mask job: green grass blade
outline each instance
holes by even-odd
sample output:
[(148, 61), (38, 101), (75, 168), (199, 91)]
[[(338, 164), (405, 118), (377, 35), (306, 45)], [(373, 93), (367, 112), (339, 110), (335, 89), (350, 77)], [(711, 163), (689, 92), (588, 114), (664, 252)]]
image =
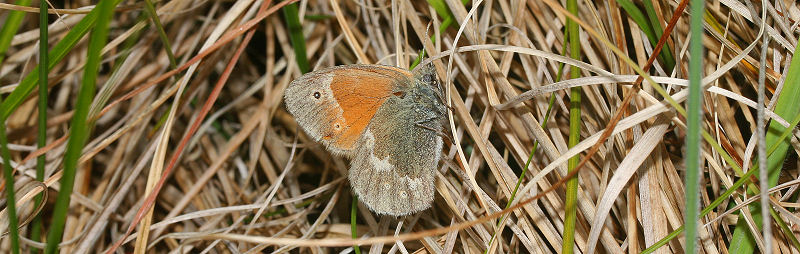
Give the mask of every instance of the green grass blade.
[[(48, 71), (43, 71), (39, 73), (39, 82), (38, 112), (37, 149), (46, 146), (47, 122), (48, 81)], [(39, 18), (39, 27), (40, 31), (39, 46), (39, 68), (46, 70), (48, 65), (48, 15), (47, 11), (48, 7), (46, 1), (40, 1)], [(33, 222), (31, 230), (31, 239), (40, 242), (42, 226), (42, 219), (40, 214), (37, 214)], [(37, 157), (36, 174), (36, 181), (43, 182), (45, 173), (46, 153)], [(41, 193), (34, 197), (34, 207), (39, 207), (43, 200), (43, 194)], [(35, 249), (32, 251), (36, 252), (39, 250)]]
[[(800, 113), (800, 100), (796, 100), (800, 95), (800, 57), (793, 57), (786, 75), (783, 89), (777, 101), (774, 112), (785, 119), (792, 118)], [(790, 146), (789, 139), (781, 137), (786, 128), (773, 120), (770, 123), (766, 131), (766, 141), (767, 147), (776, 146), (775, 153), (768, 157), (767, 168), (769, 177), (768, 182), (770, 187), (774, 187), (777, 183), (782, 167)], [(753, 236), (741, 213), (729, 247), (730, 253), (752, 253), (755, 249)], [(758, 205), (751, 205), (749, 208), (758, 228), (761, 228), (762, 211)], [(794, 50), (793, 55), (798, 55), (798, 49)], [(754, 193), (748, 192), (749, 195)]]
[[(675, 109), (682, 116), (686, 117), (687, 115), (685, 108), (678, 103), (661, 87), (653, 84), (658, 84), (631, 60), (627, 55), (604, 38), (598, 35), (590, 26), (586, 26), (589, 34), (603, 42), (603, 44), (608, 45), (611, 50), (616, 54), (621, 57), (621, 59), (637, 73), (643, 76), (648, 82), (644, 83), (648, 85), (665, 99), (667, 103)], [(701, 129), (701, 133), (704, 141), (713, 147), (714, 149), (731, 167), (737, 174), (743, 174), (741, 168), (737, 161), (733, 160), (727, 153), (715, 140), (707, 131)], [(576, 16), (568, 12), (564, 12), (569, 19), (577, 19)], [(552, 3), (548, 3), (551, 7), (558, 8), (558, 6)], [(751, 183), (747, 188), (754, 188)], [(800, 109), (794, 107), (794, 110), (800, 110)], [(774, 125), (779, 123), (770, 123)], [(787, 78), (787, 84), (789, 81)]]
[(426, 52), (424, 48), (423, 47), (420, 51), (420, 52), (413, 62), (411, 64), (409, 67), (410, 70), (413, 70), (418, 65), (419, 65), (426, 54)]
[[(0, 31), (0, 63), (4, 62), (5, 55), (12, 41), (14, 36), (17, 32), (19, 28), (24, 17), (25, 13), (21, 11), (11, 11), (2, 25)], [(15, 2), (15, 5), (22, 6), (28, 6), (31, 1), (29, 0), (19, 0)]]
[[(455, 17), (452, 13), (447, 4), (444, 0), (426, 0), (434, 9), (438, 15), (442, 18), (442, 23), (440, 24), (439, 31), (443, 32), (455, 22)], [(469, 0), (462, 0), (461, 3), (465, 5), (471, 1)]]
[(692, 0), (690, 3), (690, 40), (689, 51), (690, 55), (689, 64), (689, 96), (687, 102), (688, 106), (687, 115), (687, 124), (685, 164), (686, 169), (685, 182), (685, 195), (686, 213), (684, 219), (684, 224), (687, 229), (685, 233), (685, 253), (695, 253), (697, 240), (697, 232), (699, 204), (699, 193), (701, 150), (702, 141), (701, 136), (703, 121), (702, 97), (703, 89), (702, 85), (703, 59), (703, 47), (702, 43), (703, 33), (703, 16), (704, 2), (701, 0)]
[(153, 5), (151, 0), (145, 0), (145, 9), (148, 14), (151, 18), (155, 26), (159, 33), (159, 36), (163, 44), (168, 57), (170, 62), (170, 69), (177, 69), (177, 62), (173, 52), (172, 53), (172, 48), (165, 31), (155, 9), (154, 5)]
[[(663, 31), (660, 27), (660, 25), (656, 28), (652, 27), (651, 23), (648, 19), (631, 0), (617, 0), (617, 2), (627, 13), (645, 34), (652, 47), (656, 45), (660, 36)], [(674, 62), (671, 50), (665, 44), (660, 57), (666, 69), (672, 69)], [(647, 15), (653, 20), (655, 20), (655, 24), (658, 24), (654, 8), (651, 14)], [(652, 9), (652, 3), (648, 6)], [(658, 34), (655, 32), (658, 30)]]
[(305, 37), (304, 37), (298, 11), (298, 3), (293, 3), (283, 7), (282, 10), (290, 36), (290, 41), (294, 50), (295, 57), (298, 67), (302, 73), (306, 73), (310, 71), (310, 65), (308, 61), (307, 54)]
[[(714, 209), (725, 201), (729, 199), (731, 195), (744, 185), (750, 183), (751, 178), (758, 170), (758, 164), (755, 164), (753, 168), (746, 173), (740, 176), (738, 180), (728, 189), (701, 211), (700, 216), (705, 216)], [(682, 226), (677, 229), (642, 252), (644, 254), (652, 253), (653, 252), (675, 238), (685, 230), (684, 226)], [(767, 154), (768, 158), (774, 154), (779, 147), (779, 143), (776, 143), (769, 146), (767, 150)], [(792, 133), (792, 129), (785, 128), (778, 138), (780, 140), (788, 140), (789, 135)], [(790, 126), (797, 126), (800, 122), (800, 113), (790, 122)]]
[(657, 14), (653, 5), (652, 0), (643, 0), (642, 2), (643, 4), (648, 17), (651, 28), (656, 36), (660, 38), (663, 34), (663, 30), (659, 21), (657, 17)]
[[(0, 116), (0, 145), (0, 155), (3, 161), (3, 174), (5, 179), (6, 193), (6, 200), (9, 220), (8, 221), (9, 234), (11, 253), (19, 253), (19, 241), (18, 222), (16, 216), (13, 169), (10, 163), (10, 152), (7, 146), (7, 141), (5, 121), (7, 117)], [(11, 11), (7, 17), (0, 30), (0, 64), (4, 61), (6, 53), (11, 43), (21, 24), (24, 17), (25, 13), (20, 11)], [(30, 4), (31, 0), (20, 0), (15, 2), (16, 5), (25, 6)], [(2, 105), (2, 100), (0, 98), (0, 105)]]
[[(351, 235), (353, 239), (357, 239), (358, 238), (357, 229), (357, 221), (356, 223), (357, 218), (358, 200), (357, 196), (353, 195), (353, 198), (351, 206), (350, 223), (351, 221)], [(361, 254), (360, 246), (356, 245), (353, 246), (355, 254)]]
[[(16, 211), (13, 168), (11, 167), (10, 152), (8, 148), (5, 124), (1, 124), (0, 125), (0, 155), (2, 156), (3, 164), (3, 174), (5, 181), (6, 199), (6, 203), (8, 214), (8, 226), (11, 245), (11, 251), (16, 254), (19, 253), (19, 241), (18, 224)], [(0, 118), (0, 122), (5, 123), (6, 119), (7, 118)]]
[(444, 20), (447, 19), (451, 19), (451, 21), (454, 17), (452, 13), (445, 2), (442, 0), (427, 0), (428, 4), (431, 5), (439, 16)]
[[(648, 38), (651, 42), (654, 47), (657, 43), (659, 38), (663, 35), (663, 29), (658, 19), (657, 13), (653, 5), (652, 0), (643, 0), (644, 7), (655, 35), (653, 39)], [(668, 45), (664, 45), (663, 49), (659, 56), (664, 64), (665, 70), (667, 71), (673, 69), (675, 62), (671, 51)], [(655, 39), (655, 42), (652, 40)]]
[[(14, 179), (13, 168), (11, 167), (10, 152), (7, 145), (6, 127), (5, 124), (0, 124), (0, 157), (2, 157), (3, 163), (3, 174), (5, 181), (6, 199), (6, 203), (8, 214), (8, 226), (11, 245), (11, 251), (16, 254), (19, 253), (19, 242), (18, 223), (16, 213), (15, 200)], [(6, 118), (0, 117), (0, 122), (5, 123)]]
[[(721, 204), (726, 200), (735, 192), (744, 185), (750, 182), (750, 177), (754, 174), (755, 170), (751, 170), (746, 174), (738, 180), (718, 198), (711, 203), (711, 204), (701, 211), (700, 216), (704, 216)], [(654, 252), (668, 243), (685, 231), (685, 224), (669, 234), (665, 237), (643, 251), (642, 250), (642, 254), (648, 254)]]
[(793, 232), (791, 228), (781, 219), (779, 214), (773, 209), (770, 209), (770, 214), (784, 234), (789, 240), (796, 249), (800, 249), (800, 242), (796, 237)]
[[(444, 0), (426, 0), (434, 9), (437, 14), (442, 18), (442, 22), (439, 28), (443, 33), (455, 20), (455, 16), (452, 13), (447, 4)], [(461, 2), (464, 6), (471, 1), (469, 0), (462, 0)]]
[(646, 17), (632, 1), (628, 0), (617, 0), (617, 2), (627, 13), (630, 17), (639, 27), (645, 34), (648, 38), (653, 37), (656, 35)]
[[(442, 20), (442, 22), (438, 28), (441, 33), (444, 33), (446, 29), (452, 25), (455, 18), (451, 11), (447, 5), (443, 0), (428, 0), (429, 5), (431, 5)], [(426, 54), (424, 47), (415, 59), (411, 64), (409, 69), (413, 69), (422, 61)], [(430, 35), (431, 42), (435, 42), (435, 35)], [(463, 0), (461, 4), (465, 4), (470, 0)]]
[[(565, 216), (562, 249), (562, 253), (574, 253), (575, 239), (575, 230), (577, 218), (577, 204), (578, 176), (567, 181), (566, 186), (565, 209)], [(580, 142), (581, 116), (581, 87), (575, 87), (570, 89), (569, 132), (568, 148), (576, 145)], [(581, 60), (580, 36), (578, 24), (573, 19), (568, 19), (566, 25), (568, 35), (570, 50), (570, 54), (573, 59)], [(577, 0), (567, 0), (566, 6), (568, 11), (578, 17), (578, 7)], [(580, 160), (580, 156), (576, 155), (568, 160), (568, 171), (575, 170)], [(569, 76), (573, 79), (579, 78), (581, 69), (576, 66), (572, 66)]]
[(46, 254), (51, 254), (56, 252), (62, 236), (74, 183), (76, 171), (81, 153), (92, 127), (87, 121), (88, 112), (93, 100), (98, 71), (101, 61), (101, 52), (107, 41), (110, 21), (113, 15), (113, 9), (117, 2), (113, 0), (103, 0), (98, 3), (94, 10), (97, 11), (96, 25), (93, 29), (89, 39), (87, 58), (82, 81), (78, 92), (78, 96), (73, 117), (70, 126), (70, 135), (64, 156), (64, 167), (60, 190), (54, 207), (51, 228), (49, 229), (45, 251)]
[[(121, 80), (124, 75), (119, 72), (124, 63), (128, 60), (133, 48), (140, 40), (145, 29), (136, 29), (123, 43), (120, 49), (114, 65), (110, 74), (104, 85), (95, 97), (92, 107), (91, 107), (88, 115), (89, 119), (96, 119), (103, 108), (110, 99), (115, 91), (123, 81)], [(141, 13), (139, 16), (136, 23), (145, 22), (148, 14)]]
[[(95, 8), (83, 17), (83, 19), (70, 29), (70, 31), (53, 47), (49, 54), (48, 63), (48, 69), (52, 68), (62, 60), (93, 26), (97, 20), (99, 9)], [(19, 84), (17, 88), (0, 104), (0, 116), (7, 117), (23, 102), (32, 91), (37, 83), (39, 78), (39, 67), (37, 66), (29, 73), (25, 77)], [(122, 0), (112, 0), (114, 5), (118, 4)]]

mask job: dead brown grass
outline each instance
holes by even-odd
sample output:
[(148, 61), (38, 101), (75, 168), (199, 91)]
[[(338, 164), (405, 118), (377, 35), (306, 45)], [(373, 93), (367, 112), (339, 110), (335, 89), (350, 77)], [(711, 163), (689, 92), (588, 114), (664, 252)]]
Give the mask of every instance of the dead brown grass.
[[(589, 149), (598, 139), (637, 77), (631, 67), (609, 49), (615, 45), (642, 67), (654, 48), (614, 1), (581, 2), (580, 19), (597, 34), (582, 33), (584, 59), (578, 62), (562, 56), (564, 14), (542, 1), (478, 1), (463, 6), (458, 0), (446, 0), (455, 18), (454, 26), (439, 32), (440, 18), (426, 1), (300, 1), (300, 14), (317, 18), (302, 20), (309, 58), (314, 69), (341, 64), (370, 63), (408, 67), (423, 47), (449, 91), (448, 99), (452, 104), (450, 132), (454, 138), (445, 151), (437, 176), (436, 197), (432, 209), (402, 218), (378, 217), (360, 203), (357, 216), (358, 240), (349, 242), (351, 193), (346, 178), (347, 160), (331, 155), (302, 132), (282, 105), (283, 89), (299, 74), (284, 20), (277, 12), (256, 25), (251, 42), (237, 28), (265, 13), (261, 2), (171, 0), (157, 3), (160, 17), (182, 70), (166, 75), (171, 69), (156, 30), (135, 18), (143, 10), (140, 4), (123, 5), (115, 14), (98, 92), (113, 101), (93, 108), (99, 115), (83, 157), (61, 251), (68, 253), (102, 252), (121, 240), (120, 251), (246, 253), (275, 252), (330, 253), (349, 250), (351, 244), (364, 244), (361, 251), (373, 253), (560, 253), (565, 192), (563, 186), (513, 211), (499, 228), (496, 219), (486, 219), (505, 208), (535, 141), (540, 143), (514, 204), (551, 187), (566, 174), (566, 159)], [(683, 224), (684, 205), (682, 148), (685, 123), (649, 86), (642, 87), (611, 136), (579, 174), (580, 181), (576, 249), (585, 253), (593, 237), (599, 253), (638, 253)], [(759, 48), (741, 54), (760, 32), (747, 20), (751, 13), (740, 2), (712, 1), (705, 6), (724, 30), (707, 29), (705, 38), (707, 73), (713, 81), (704, 98), (706, 128), (738, 162), (752, 160), (757, 74)], [(79, 47), (51, 71), (47, 153), (48, 192), (52, 198), (58, 189), (65, 136), (85, 55)], [(29, 199), (43, 186), (33, 180), (35, 160), (36, 99), (32, 96), (7, 121), (17, 185), (25, 205), (20, 218), (33, 215)], [(767, 82), (770, 96), (777, 88), (796, 44), (799, 10), (794, 2), (784, 1), (771, 21)], [(0, 70), (0, 95), (8, 93), (35, 64), (38, 33), (35, 15), (29, 15)], [(688, 14), (683, 13), (666, 45), (677, 54), (677, 71), (669, 72), (657, 61), (650, 74), (679, 101), (686, 82)], [(702, 253), (726, 253), (736, 216), (717, 217), (746, 198), (737, 193), (703, 220), (707, 225), (700, 230)], [(729, 166), (710, 148), (706, 148), (702, 200), (703, 208), (736, 179)], [(796, 223), (797, 155), (797, 134), (780, 182), (786, 185), (779, 195), (783, 219)], [(580, 86), (584, 92), (582, 143), (573, 149), (567, 148), (569, 87)], [(82, 17), (87, 2), (64, 5), (51, 29), (52, 44)], [(152, 218), (130, 226), (164, 169), (170, 173), (153, 204)], [(137, 29), (143, 29), (140, 41), (131, 48), (131, 55), (113, 77), (110, 70), (122, 52), (121, 43)], [(580, 66), (584, 78), (556, 82), (559, 62)], [(657, 1), (662, 28), (671, 17), (677, 1)], [(774, 247), (780, 252), (795, 253), (799, 251), (776, 229)], [(208, 115), (199, 123), (196, 119), (216, 86), (223, 86)], [(551, 119), (541, 129), (550, 94), (556, 97)], [(683, 240), (672, 240), (660, 253), (682, 252)], [(185, 135), (188, 139), (173, 168), (169, 166)], [(230, 77), (218, 84), (230, 64), (236, 64)], [(22, 241), (25, 249), (40, 245), (38, 239)], [(7, 9), (33, 10), (3, 5), (0, 18)], [(598, 227), (605, 228), (594, 236), (589, 232)], [(231, 57), (241, 48), (242, 57)]]

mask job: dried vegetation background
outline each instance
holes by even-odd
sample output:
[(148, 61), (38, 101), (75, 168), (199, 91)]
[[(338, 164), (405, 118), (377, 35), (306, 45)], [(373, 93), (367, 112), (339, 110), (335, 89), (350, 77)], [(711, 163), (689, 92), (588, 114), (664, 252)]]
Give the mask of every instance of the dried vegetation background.
[[(302, 132), (282, 104), (283, 90), (300, 73), (284, 12), (259, 10), (279, 4), (256, 1), (202, 1), (168, 0), (154, 3), (179, 67), (193, 66), (176, 72), (151, 20), (139, 18), (145, 7), (142, 1), (124, 1), (115, 9), (90, 117), (96, 116), (78, 168), (61, 253), (101, 252), (125, 238), (118, 252), (149, 250), (156, 253), (248, 253), (271, 252), (332, 253), (353, 251), (350, 241), (352, 196), (346, 177), (349, 161), (332, 155)], [(536, 141), (539, 145), (516, 194), (515, 204), (551, 187), (566, 175), (566, 158), (587, 151), (600, 137), (636, 78), (633, 68), (596, 36), (604, 37), (642, 67), (652, 53), (653, 45), (617, 1), (579, 1), (579, 17), (596, 35), (581, 31), (582, 60), (571, 61), (563, 48), (566, 17), (558, 2), (494, 0), (461, 3), (457, 0), (443, 1), (455, 19), (441, 30), (443, 19), (427, 1), (303, 1), (297, 6), (311, 69), (343, 64), (370, 63), (409, 67), (423, 48), (449, 91), (452, 103), (452, 141), (446, 145), (438, 173), (434, 206), (427, 211), (401, 218), (378, 217), (360, 203), (355, 218), (363, 252), (380, 253), (561, 253), (565, 191), (563, 185), (514, 211), (500, 225), (497, 218), (466, 226), (506, 207)], [(576, 252), (586, 252), (593, 241), (597, 253), (638, 253), (683, 225), (685, 209), (683, 149), (686, 121), (647, 84), (628, 107), (615, 132), (579, 173)], [(759, 38), (761, 2), (709, 1), (704, 39), (706, 71), (710, 88), (704, 95), (704, 127), (737, 162), (752, 162), (755, 112), (760, 46), (742, 51)], [(65, 144), (88, 46), (85, 39), (49, 72), (48, 131), (46, 178), (49, 202), (39, 212), (48, 218), (60, 183)], [(6, 121), (22, 222), (36, 213), (30, 197), (41, 190), (35, 180), (36, 96), (33, 92)], [(796, 43), (799, 11), (794, 1), (768, 3), (770, 42), (766, 62), (767, 104), (781, 85)], [(38, 41), (37, 9), (30, 9), (0, 69), (0, 95), (7, 96), (36, 65)], [(682, 13), (665, 46), (672, 51), (674, 69), (660, 58), (649, 72), (669, 94), (677, 95), (687, 86), (688, 9)], [(740, 205), (748, 197), (739, 189), (702, 220), (700, 253), (727, 253)], [(739, 178), (714, 149), (704, 144), (700, 207), (706, 207)], [(798, 144), (794, 142), (778, 182), (785, 185), (773, 197), (780, 217), (789, 222), (792, 234), (797, 234), (796, 191)], [(58, 13), (51, 15), (50, 46), (58, 42), (92, 8), (93, 1), (52, 2)], [(582, 86), (581, 145), (568, 150), (570, 87)], [(665, 28), (679, 1), (654, 1), (656, 20)], [(788, 253), (800, 252), (781, 229), (773, 226), (773, 250)], [(152, 216), (126, 235), (143, 204), (154, 202)], [(658, 250), (662, 253), (683, 252), (682, 235)], [(157, 199), (146, 199), (163, 172), (169, 173)], [(582, 78), (558, 82), (558, 76), (567, 78), (572, 64), (580, 67)], [(266, 14), (249, 35), (239, 27)], [(548, 121), (543, 123), (551, 96), (555, 99)], [(22, 239), (23, 250), (42, 245)], [(1, 18), (18, 6), (2, 5)], [(21, 237), (28, 237), (31, 225), (22, 226)], [(210, 100), (210, 113), (201, 113)]]

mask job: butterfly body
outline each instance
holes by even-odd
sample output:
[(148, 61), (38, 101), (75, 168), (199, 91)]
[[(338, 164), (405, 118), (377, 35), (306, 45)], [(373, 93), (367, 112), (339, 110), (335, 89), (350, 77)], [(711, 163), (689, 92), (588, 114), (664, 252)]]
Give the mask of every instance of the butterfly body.
[(436, 75), (430, 67), (422, 67), (412, 73), (395, 67), (375, 65), (347, 65), (328, 68), (306, 74), (293, 81), (286, 90), (285, 99), (288, 111), (296, 118), (299, 125), (313, 138), (322, 143), (333, 153), (351, 158), (351, 166), (348, 175), (352, 188), (362, 202), (376, 213), (398, 216), (414, 213), (429, 208), (434, 196), (435, 171), (443, 148), (441, 134), (447, 108), (441, 103), (441, 92), (436, 82)]

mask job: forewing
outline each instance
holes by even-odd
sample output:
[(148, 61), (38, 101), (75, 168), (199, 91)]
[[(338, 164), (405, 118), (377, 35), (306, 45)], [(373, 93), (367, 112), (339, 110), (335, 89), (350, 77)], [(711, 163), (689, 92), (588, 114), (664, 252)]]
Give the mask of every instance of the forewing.
[(326, 145), (334, 153), (351, 156), (354, 152), (356, 143), (378, 109), (391, 94), (398, 81), (410, 78), (411, 73), (393, 67), (370, 65), (348, 65), (328, 68), (303, 75), (292, 82), (286, 89), (285, 98), (287, 109), (295, 118), (300, 126), (312, 137)]

